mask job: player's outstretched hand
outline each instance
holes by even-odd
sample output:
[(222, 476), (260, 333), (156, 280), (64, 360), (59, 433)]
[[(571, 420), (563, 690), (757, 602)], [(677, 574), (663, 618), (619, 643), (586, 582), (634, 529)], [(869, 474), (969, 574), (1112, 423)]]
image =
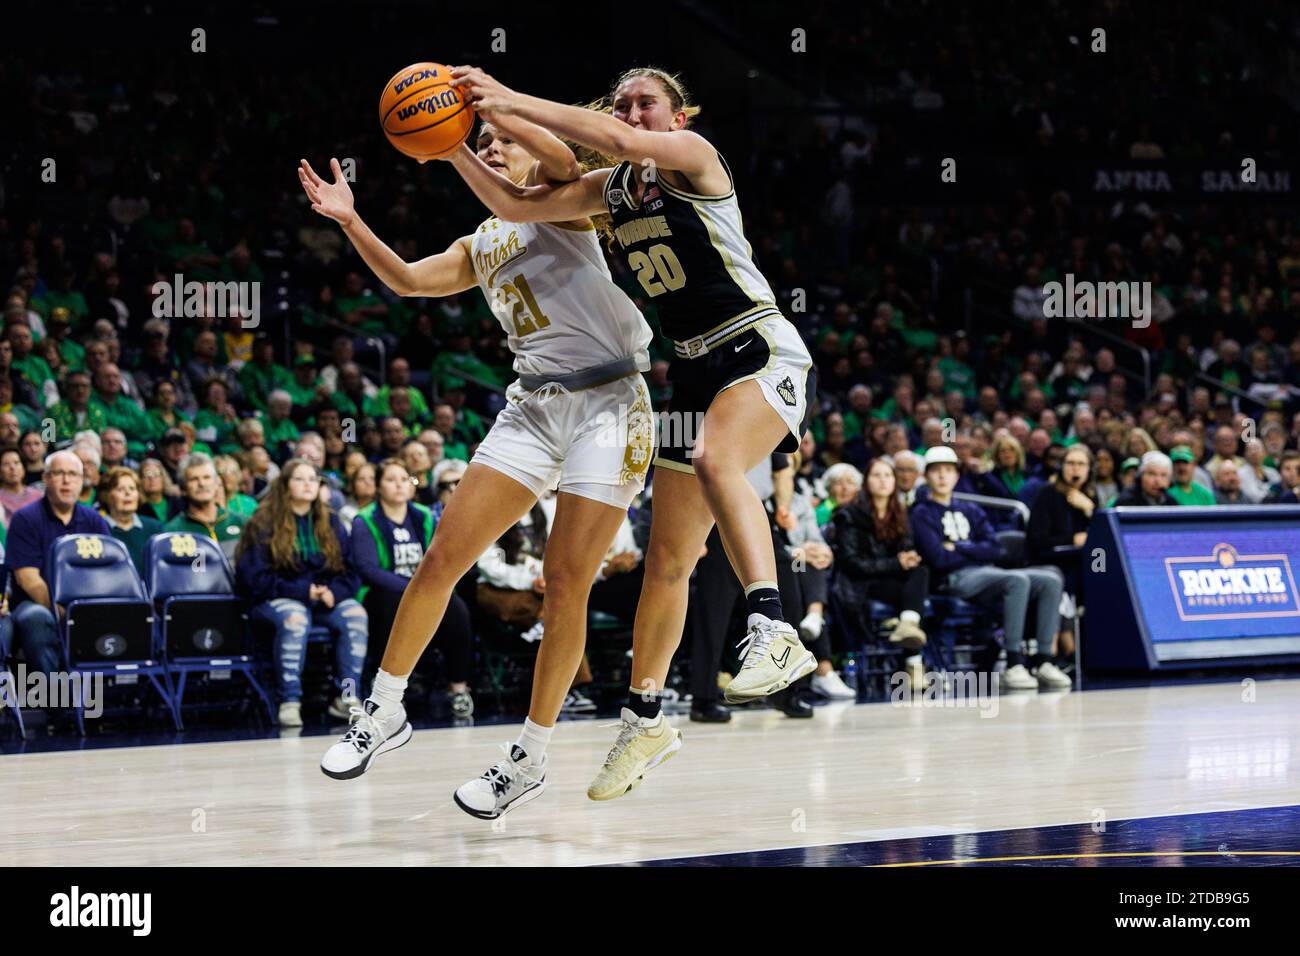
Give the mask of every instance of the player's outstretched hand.
[(480, 68), (469, 66), (456, 66), (451, 69), (452, 84), (462, 90), (469, 105), (481, 115), (485, 113), (511, 115), (514, 111), (514, 101), (516, 94)]
[(345, 179), (337, 159), (331, 159), (330, 164), (335, 179), (334, 183), (325, 182), (315, 172), (304, 158), (300, 162), (299, 177), (305, 192), (312, 203), (312, 209), (318, 213), (334, 220), (345, 228), (351, 224), (355, 216), (353, 194)]

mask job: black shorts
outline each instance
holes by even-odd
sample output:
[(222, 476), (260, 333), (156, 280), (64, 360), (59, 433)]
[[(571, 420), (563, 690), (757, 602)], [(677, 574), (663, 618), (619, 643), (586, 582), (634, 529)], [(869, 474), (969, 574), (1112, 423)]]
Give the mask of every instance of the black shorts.
[(720, 392), (743, 381), (757, 381), (767, 402), (784, 421), (789, 432), (775, 450), (788, 454), (796, 451), (810, 420), (816, 385), (812, 359), (797, 330), (787, 319), (775, 316), (760, 321), (696, 358), (676, 358), (668, 371), (673, 393), (665, 413), (661, 413), (655, 465), (693, 474), (693, 449), (706, 411)]

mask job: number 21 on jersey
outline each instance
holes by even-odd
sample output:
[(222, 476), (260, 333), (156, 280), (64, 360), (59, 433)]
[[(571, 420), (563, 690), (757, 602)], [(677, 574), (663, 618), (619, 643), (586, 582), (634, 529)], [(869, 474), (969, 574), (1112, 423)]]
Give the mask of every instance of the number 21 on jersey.
[(540, 307), (523, 274), (519, 274), (512, 280), (502, 282), (496, 291), (496, 299), (501, 306), (510, 308), (511, 319), (517, 336), (521, 337), (551, 325), (550, 321)]

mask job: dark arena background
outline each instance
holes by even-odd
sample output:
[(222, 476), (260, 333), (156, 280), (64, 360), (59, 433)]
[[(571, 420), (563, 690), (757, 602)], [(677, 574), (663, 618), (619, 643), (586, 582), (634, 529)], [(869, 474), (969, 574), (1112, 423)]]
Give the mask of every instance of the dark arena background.
[[(1300, 9), (1289, 3), (972, 2), (549, 4), (7, 1), (0, 13), (0, 241), (0, 510), (7, 598), (0, 624), (0, 858), (13, 867), (73, 867), (49, 886), (115, 891), (89, 868), (207, 866), (857, 866), (918, 870), (1205, 867), (1201, 881), (1156, 883), (1128, 868), (1089, 900), (1088, 924), (1246, 929), (1268, 893), (1239, 894), (1244, 867), (1296, 866), (1300, 820)], [(752, 258), (811, 357), (808, 427), (797, 455), (765, 458), (748, 476), (769, 516), (784, 616), (817, 661), (814, 672), (771, 696), (728, 705), (725, 690), (741, 669), (747, 602), (715, 529), (694, 566), (679, 650), (656, 701), (683, 747), (630, 794), (605, 804), (586, 798), (629, 699), (633, 634), (649, 563), (655, 464), (606, 556), (586, 606), (586, 649), (549, 741), (545, 796), (515, 814), (475, 820), (451, 795), (506, 751), (529, 710), (534, 661), (548, 636), (550, 491), (486, 554), (457, 553), (467, 570), (404, 691), (412, 743), (359, 779), (329, 779), (319, 762), (364, 711), (402, 593), (481, 443), (521, 390), (499, 316), (478, 286), (442, 297), (389, 288), (337, 222), (315, 212), (297, 172), (302, 159), (328, 184), (336, 157), (360, 217), (406, 263), (441, 253), (491, 216), (449, 162), (416, 163), (387, 142), (377, 106), (389, 76), (419, 62), (477, 66), (513, 93), (587, 106), (633, 66), (676, 74), (700, 111), (689, 126), (726, 158)], [(654, 330), (644, 377), (661, 432), (693, 428), (680, 398), (704, 366), (661, 331), (662, 286), (601, 237), (610, 278)], [(1081, 918), (1065, 899), (1089, 884), (985, 884), (950, 873), (942, 885), (1048, 928)], [(285, 566), (267, 542), (300, 471), (320, 491)], [(388, 542), (391, 474), (417, 523)], [(903, 897), (867, 883), (903, 923), (924, 882)], [(139, 887), (165, 893), (160, 872), (137, 871)], [(332, 552), (344, 570), (312, 578)]]

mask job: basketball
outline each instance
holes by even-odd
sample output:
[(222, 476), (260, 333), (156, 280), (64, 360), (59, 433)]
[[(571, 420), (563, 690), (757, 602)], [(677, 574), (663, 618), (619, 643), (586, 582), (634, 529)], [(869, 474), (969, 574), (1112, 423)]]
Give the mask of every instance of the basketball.
[(406, 155), (421, 161), (446, 157), (465, 141), (473, 125), (474, 110), (466, 104), (460, 91), (450, 85), (450, 69), (444, 65), (421, 61), (397, 72), (386, 84), (381, 96), (379, 110), (381, 125), (390, 143)]

